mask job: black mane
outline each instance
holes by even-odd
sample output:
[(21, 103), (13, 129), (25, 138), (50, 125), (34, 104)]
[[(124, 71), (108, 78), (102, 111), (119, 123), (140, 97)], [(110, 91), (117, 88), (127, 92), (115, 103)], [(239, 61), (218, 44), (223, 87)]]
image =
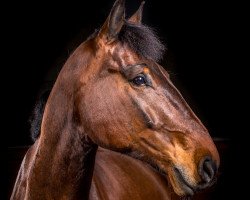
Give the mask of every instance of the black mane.
[(126, 22), (123, 26), (118, 36), (119, 40), (124, 43), (127, 43), (131, 49), (132, 49), (138, 54), (146, 58), (151, 59), (157, 62), (161, 59), (162, 59), (164, 52), (165, 48), (161, 41), (160, 41), (158, 37), (153, 29), (147, 26), (141, 24), (139, 25), (132, 24), (128, 22)]
[(34, 141), (39, 137), (40, 133), (41, 126), (42, 120), (43, 115), (45, 107), (48, 97), (50, 93), (50, 90), (49, 90), (42, 93), (41, 94), (36, 103), (32, 113), (29, 120), (30, 124), (31, 139)]

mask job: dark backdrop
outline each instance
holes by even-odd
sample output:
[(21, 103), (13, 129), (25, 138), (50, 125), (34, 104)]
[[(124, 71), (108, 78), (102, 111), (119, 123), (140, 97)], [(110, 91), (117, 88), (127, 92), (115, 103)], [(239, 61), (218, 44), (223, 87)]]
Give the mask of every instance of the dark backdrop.
[[(168, 49), (162, 63), (170, 73), (173, 81), (192, 108), (206, 126), (214, 138), (226, 138), (228, 151), (222, 159), (224, 166), (221, 170), (223, 176), (220, 180), (218, 189), (223, 197), (230, 197), (231, 193), (237, 194), (242, 188), (241, 180), (244, 176), (245, 165), (243, 153), (243, 143), (249, 132), (247, 128), (243, 128), (247, 109), (245, 105), (247, 89), (242, 89), (248, 79), (244, 79), (244, 68), (249, 67), (242, 63), (244, 40), (242, 26), (244, 19), (244, 9), (234, 2), (210, 1), (187, 1), (183, 2), (175, 1), (147, 0), (145, 6), (143, 19), (144, 23), (155, 28), (163, 42), (167, 45)], [(3, 106), (7, 111), (7, 115), (4, 115), (7, 127), (4, 132), (7, 136), (7, 147), (23, 146), (32, 144), (30, 137), (28, 120), (40, 91), (52, 85), (58, 72), (72, 51), (96, 29), (100, 27), (106, 18), (113, 4), (113, 0), (104, 0), (80, 1), (67, 0), (58, 3), (42, 1), (24, 2), (25, 1), (9, 2), (9, 11), (5, 16), (8, 25), (6, 29), (8, 34), (8, 38), (3, 38), (8, 44), (7, 52), (9, 56), (2, 68), (7, 68), (10, 72), (2, 74), (2, 79), (6, 80), (2, 86), (8, 90), (1, 98), (8, 101)], [(12, 188), (15, 175), (13, 171), (17, 171), (22, 155), (21, 151), (14, 167), (16, 151), (12, 152), (9, 163), (11, 178), (7, 187)], [(131, 15), (139, 6), (140, 0), (127, 0), (127, 14)], [(223, 144), (220, 149), (224, 148)]]
[[(167, 45), (168, 50), (162, 63), (170, 73), (173, 80), (188, 102), (193, 109), (207, 127), (213, 137), (231, 138), (238, 130), (238, 123), (241, 117), (238, 113), (238, 106), (241, 102), (231, 91), (238, 91), (236, 70), (240, 68), (238, 61), (236, 46), (239, 40), (240, 34), (238, 8), (235, 4), (223, 3), (216, 1), (193, 3), (189, 1), (185, 3), (176, 1), (147, 0), (144, 11), (143, 22), (155, 28), (163, 41)], [(39, 2), (15, 2), (12, 6), (13, 19), (9, 22), (11, 49), (11, 58), (8, 62), (8, 66), (12, 72), (11, 77), (13, 81), (7, 86), (12, 89), (8, 101), (11, 102), (9, 126), (11, 127), (8, 140), (8, 146), (17, 146), (31, 144), (28, 119), (38, 94), (41, 89), (53, 84), (58, 71), (74, 48), (83, 41), (97, 28), (99, 28), (106, 18), (113, 4), (113, 0), (96, 1), (69, 1), (54, 3), (43, 1)], [(140, 4), (140, 0), (127, 0), (127, 15), (132, 14)]]

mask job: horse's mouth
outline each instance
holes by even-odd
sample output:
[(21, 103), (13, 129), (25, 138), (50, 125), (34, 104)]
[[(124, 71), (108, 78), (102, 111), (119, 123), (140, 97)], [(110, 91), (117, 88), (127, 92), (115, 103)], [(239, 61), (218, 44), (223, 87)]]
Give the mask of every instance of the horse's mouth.
[[(183, 196), (193, 196), (196, 190), (196, 188), (195, 187), (190, 185), (184, 178), (180, 171), (179, 172), (178, 168), (174, 167), (172, 171), (173, 172), (174, 180), (175, 183), (174, 184), (172, 180), (171, 182), (171, 178), (169, 178), (169, 174), (163, 170), (161, 169), (156, 165), (152, 163), (150, 163), (150, 166), (167, 179), (168, 179), (171, 184), (173, 189), (178, 195)], [(174, 188), (177, 187), (178, 187), (178, 189)]]
[[(188, 183), (185, 179), (181, 173), (178, 168), (175, 167), (173, 170), (173, 171), (175, 178), (175, 179), (177, 183), (175, 184), (178, 184), (179, 190), (182, 190), (181, 194), (178, 195), (184, 196), (182, 195), (186, 196), (190, 196), (194, 195), (195, 191), (195, 188)], [(174, 189), (178, 194), (179, 192), (180, 191), (176, 191), (175, 187)]]

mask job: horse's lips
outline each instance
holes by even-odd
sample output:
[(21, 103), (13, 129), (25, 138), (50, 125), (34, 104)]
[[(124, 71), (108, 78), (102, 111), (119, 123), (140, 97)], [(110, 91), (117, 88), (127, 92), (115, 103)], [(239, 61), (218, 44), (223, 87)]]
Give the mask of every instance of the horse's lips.
[[(184, 196), (193, 196), (195, 191), (195, 190), (183, 177), (177, 168), (174, 168), (173, 173), (174, 171), (174, 175), (177, 179), (177, 183), (175, 184), (178, 184), (179, 188), (181, 188), (181, 190), (185, 192)], [(157, 165), (150, 163), (149, 164), (156, 172), (160, 174), (172, 184), (171, 182), (168, 176), (167, 170), (164, 170), (160, 169)], [(173, 184), (172, 187), (175, 190), (173, 186)]]
[(190, 196), (194, 195), (194, 193), (195, 189), (185, 180), (180, 171), (176, 168), (175, 167), (173, 171), (174, 173), (175, 178), (176, 176), (177, 182), (177, 183), (181, 189), (182, 190), (185, 192), (185, 195), (190, 195)]

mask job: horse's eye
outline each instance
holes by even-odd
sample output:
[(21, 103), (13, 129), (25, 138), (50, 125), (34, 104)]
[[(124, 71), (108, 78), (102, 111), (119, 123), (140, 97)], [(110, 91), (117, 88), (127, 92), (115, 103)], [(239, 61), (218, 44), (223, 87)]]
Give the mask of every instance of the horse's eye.
[(139, 86), (147, 84), (146, 83), (146, 79), (143, 75), (139, 75), (135, 77), (132, 81), (134, 84)]

